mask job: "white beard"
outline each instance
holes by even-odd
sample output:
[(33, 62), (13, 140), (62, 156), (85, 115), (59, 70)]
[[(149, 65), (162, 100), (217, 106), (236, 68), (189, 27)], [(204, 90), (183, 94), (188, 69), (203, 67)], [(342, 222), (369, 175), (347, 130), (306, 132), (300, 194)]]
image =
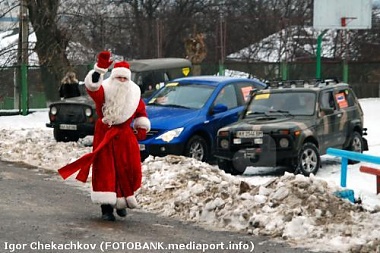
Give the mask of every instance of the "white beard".
[(127, 103), (127, 99), (128, 95), (131, 91), (129, 84), (129, 81), (123, 82), (118, 81), (117, 79), (113, 79), (109, 84), (109, 87), (105, 93), (105, 102), (102, 108), (103, 116), (103, 120), (102, 118), (103, 123), (110, 125), (108, 126), (120, 124), (127, 120), (127, 113), (129, 104)]

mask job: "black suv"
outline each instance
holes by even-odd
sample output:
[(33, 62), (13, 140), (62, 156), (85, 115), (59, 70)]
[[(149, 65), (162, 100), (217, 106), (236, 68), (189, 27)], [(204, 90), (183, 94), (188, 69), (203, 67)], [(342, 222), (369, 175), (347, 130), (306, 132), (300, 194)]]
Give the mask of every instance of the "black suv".
[(305, 175), (316, 174), (321, 165), (320, 155), (326, 154), (326, 149), (332, 147), (361, 152), (368, 149), (367, 140), (362, 136), (366, 134), (366, 130), (363, 126), (363, 112), (357, 98), (349, 85), (335, 80), (315, 81), (313, 83), (302, 81), (283, 82), (281, 87), (271, 87), (267, 89), (253, 92), (242, 114), (237, 122), (222, 128), (218, 130), (216, 153), (219, 168), (230, 174), (236, 175), (243, 174), (247, 166), (266, 167), (285, 166), (295, 173), (301, 173)]

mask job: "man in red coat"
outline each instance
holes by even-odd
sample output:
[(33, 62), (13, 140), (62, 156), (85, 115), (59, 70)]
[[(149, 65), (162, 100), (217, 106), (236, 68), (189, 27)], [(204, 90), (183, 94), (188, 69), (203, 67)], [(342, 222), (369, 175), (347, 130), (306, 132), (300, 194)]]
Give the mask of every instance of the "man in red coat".
[(92, 163), (92, 187), (91, 198), (94, 203), (101, 204), (102, 218), (106, 220), (115, 221), (113, 210), (115, 208), (118, 215), (122, 217), (126, 216), (126, 208), (133, 208), (137, 207), (135, 192), (141, 187), (142, 173), (138, 140), (146, 139), (146, 134), (150, 129), (150, 124), (141, 95), (140, 88), (131, 79), (131, 72), (129, 68), (129, 64), (125, 61), (115, 63), (109, 79), (103, 80), (103, 76), (112, 64), (110, 52), (104, 51), (98, 55), (98, 60), (93, 70), (88, 73), (85, 79), (85, 85), (88, 93), (95, 102), (98, 119), (95, 128), (92, 153), (85, 155), (76, 161), (59, 169), (60, 175), (65, 179), (79, 170), (76, 178), (85, 183)]

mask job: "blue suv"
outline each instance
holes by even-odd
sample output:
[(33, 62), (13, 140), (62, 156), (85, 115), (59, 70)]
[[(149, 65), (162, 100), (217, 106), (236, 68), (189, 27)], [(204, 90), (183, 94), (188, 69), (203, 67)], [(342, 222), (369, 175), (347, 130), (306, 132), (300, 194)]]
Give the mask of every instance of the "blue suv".
[(151, 129), (145, 141), (140, 141), (140, 149), (142, 160), (150, 155), (155, 156), (164, 156), (170, 154), (188, 156), (204, 162), (210, 161), (213, 157), (213, 153), (216, 143), (216, 137), (218, 129), (238, 120), (240, 112), (242, 111), (252, 89), (265, 89), (267, 85), (255, 79), (235, 77), (217, 76), (195, 76), (176, 79), (168, 83), (149, 98), (146, 102), (146, 107), (149, 118), (151, 122)]

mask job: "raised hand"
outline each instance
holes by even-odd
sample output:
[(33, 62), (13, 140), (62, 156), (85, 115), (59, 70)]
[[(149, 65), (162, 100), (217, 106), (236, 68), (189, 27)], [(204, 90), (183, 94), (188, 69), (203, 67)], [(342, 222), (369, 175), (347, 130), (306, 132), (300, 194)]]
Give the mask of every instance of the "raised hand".
[(108, 68), (112, 65), (113, 61), (111, 59), (111, 53), (108, 51), (103, 51), (98, 54), (97, 61), (95, 68), (99, 73), (103, 74), (107, 72)]

